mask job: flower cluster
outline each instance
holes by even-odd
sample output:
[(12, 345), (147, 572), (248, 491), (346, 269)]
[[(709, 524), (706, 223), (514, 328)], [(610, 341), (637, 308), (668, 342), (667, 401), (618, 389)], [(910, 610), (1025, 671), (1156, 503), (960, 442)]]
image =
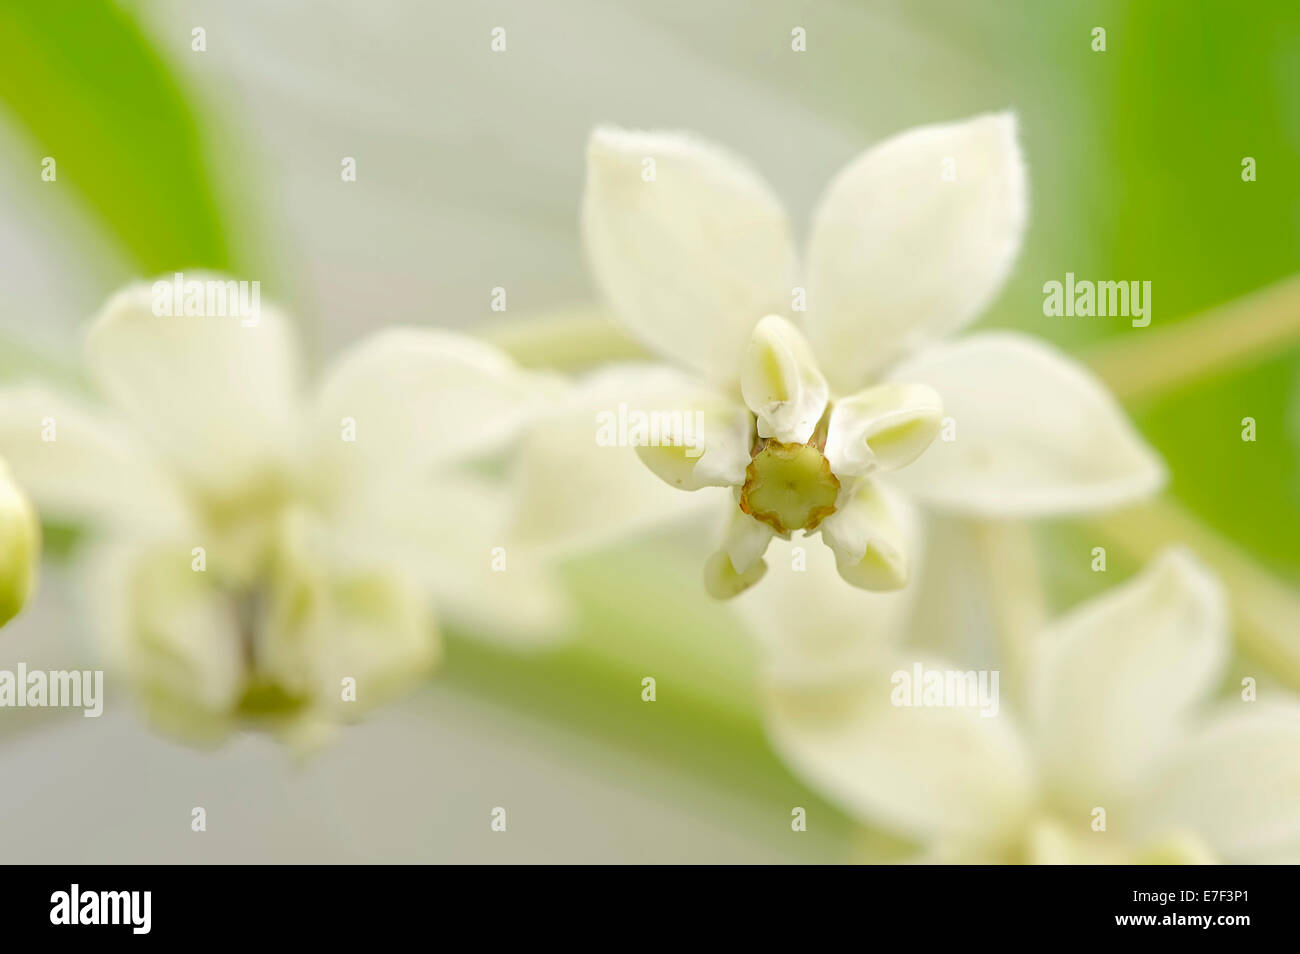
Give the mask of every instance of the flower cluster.
[[(558, 557), (718, 503), (723, 520), (716, 551), (702, 560), (706, 593), (727, 600), (763, 649), (761, 707), (773, 745), (796, 773), (857, 820), (915, 842), (927, 860), (1021, 862), (1284, 861), (1300, 850), (1300, 709), (1291, 700), (1210, 714), (1205, 704), (1226, 670), (1229, 610), (1218, 580), (1187, 550), (1169, 549), (1133, 580), (1028, 633), (1000, 706), (902, 705), (889, 688), (899, 672), (956, 672), (956, 664), (905, 641), (917, 628), (920, 583), (944, 602), (970, 580), (970, 568), (930, 556), (938, 521), (967, 530), (1109, 509), (1154, 495), (1167, 479), (1163, 465), (1095, 375), (1042, 340), (1005, 330), (961, 334), (996, 299), (1019, 254), (1027, 219), (1028, 182), (1013, 115), (995, 114), (911, 130), (862, 152), (831, 181), (814, 213), (801, 259), (784, 210), (760, 175), (721, 148), (685, 134), (598, 128), (589, 139), (581, 225), (592, 272), (618, 324), (663, 361), (604, 365), (576, 381), (524, 368), (486, 341), (453, 332), (392, 327), (349, 347), (309, 387), (292, 323), (256, 299), (256, 320), (158, 313), (146, 284), (123, 289), (94, 320), (85, 343), (92, 398), (35, 384), (0, 387), (0, 625), (20, 611), (33, 589), (42, 520), (83, 530), (103, 646), (155, 724), (193, 741), (219, 740), (240, 727), (267, 728), (299, 747), (416, 684), (438, 665), (443, 625), (534, 646), (572, 629), (572, 607), (555, 574)], [(650, 409), (669, 429), (626, 453), (593, 436), (591, 423), (630, 405)]]

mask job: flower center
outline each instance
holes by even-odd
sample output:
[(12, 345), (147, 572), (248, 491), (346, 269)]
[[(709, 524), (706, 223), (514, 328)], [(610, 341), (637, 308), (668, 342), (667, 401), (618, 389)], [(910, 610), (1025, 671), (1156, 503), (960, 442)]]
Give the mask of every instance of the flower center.
[(782, 443), (768, 439), (755, 452), (746, 470), (746, 480), (741, 490), (740, 507), (746, 513), (783, 534), (797, 530), (812, 531), (827, 517), (834, 513), (840, 484), (820, 450), (812, 444)]

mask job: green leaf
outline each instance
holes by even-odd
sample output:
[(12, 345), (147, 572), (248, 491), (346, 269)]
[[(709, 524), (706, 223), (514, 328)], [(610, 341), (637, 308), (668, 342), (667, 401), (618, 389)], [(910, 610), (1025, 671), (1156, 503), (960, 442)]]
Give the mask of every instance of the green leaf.
[[(30, 167), (32, 188), (72, 188), (143, 275), (189, 267), (229, 268), (231, 255), (218, 206), (203, 159), (198, 124), (171, 72), (130, 17), (112, 4), (100, 2), (0, 0), (0, 101), (26, 137), (30, 154), (17, 157), (18, 168)], [(58, 174), (54, 184), (41, 181), (42, 158), (53, 157)]]

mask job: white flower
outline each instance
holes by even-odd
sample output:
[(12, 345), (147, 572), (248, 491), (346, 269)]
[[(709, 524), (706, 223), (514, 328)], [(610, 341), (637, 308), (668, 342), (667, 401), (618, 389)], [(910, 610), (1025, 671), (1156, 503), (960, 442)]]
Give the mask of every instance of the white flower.
[(1155, 560), (1141, 575), (1077, 608), (1048, 627), (1035, 646), (1022, 685), (1001, 683), (1001, 702), (993, 718), (974, 707), (895, 705), (893, 674), (922, 661), (927, 671), (961, 668), (896, 652), (812, 683), (785, 680), (775, 671), (766, 689), (767, 722), (775, 746), (801, 776), (856, 817), (922, 843), (930, 860), (977, 862), (1259, 862), (1300, 860), (1300, 705), (1293, 700), (1225, 703), (1215, 712), (1205, 705), (1224, 673), (1228, 644), (1226, 601), (1217, 580), (1187, 553), (1171, 549)]
[[(901, 588), (908, 578), (906, 502), (877, 478), (911, 464), (896, 480), (906, 495), (932, 507), (969, 515), (1020, 516), (1076, 512), (1116, 505), (1150, 493), (1163, 482), (1163, 468), (1095, 377), (1044, 343), (1013, 333), (989, 333), (928, 347), (972, 321), (999, 290), (1019, 251), (1026, 214), (1026, 180), (1011, 114), (911, 130), (863, 153), (832, 181), (815, 214), (804, 265), (807, 310), (799, 328), (793, 322), (805, 289), (799, 282), (789, 225), (777, 200), (757, 174), (726, 152), (683, 135), (597, 129), (589, 142), (583, 229), (594, 276), (626, 329), (689, 371), (669, 408), (698, 410), (703, 416), (702, 454), (680, 446), (640, 447), (641, 458), (670, 485), (689, 490), (711, 485), (733, 488), (723, 547), (707, 564), (706, 583), (714, 596), (735, 596), (765, 573), (764, 553), (773, 536), (820, 532), (835, 554), (838, 573), (855, 586), (876, 591)], [(924, 454), (946, 418), (953, 431)]]
[(0, 627), (19, 613), (29, 598), (35, 585), (40, 546), (40, 529), (36, 514), (31, 505), (10, 478), (4, 463), (0, 459)]
[(263, 306), (259, 322), (247, 327), (237, 318), (155, 316), (149, 286), (138, 284), (114, 296), (88, 331), (88, 367), (107, 410), (34, 384), (0, 389), (0, 447), (45, 519), (90, 527), (101, 544), (94, 605), (110, 657), (124, 669), (154, 720), (190, 738), (219, 737), (241, 723), (263, 724), (307, 740), (421, 678), (441, 655), (431, 604), (436, 597), (439, 616), (506, 639), (549, 639), (567, 623), (568, 606), (544, 564), (513, 544), (507, 524), (515, 518), (504, 482), (463, 466), (507, 447), (556, 388), (551, 378), (522, 371), (494, 348), (454, 332), (388, 329), (345, 351), (310, 398), (303, 394), (296, 335), (281, 313)]

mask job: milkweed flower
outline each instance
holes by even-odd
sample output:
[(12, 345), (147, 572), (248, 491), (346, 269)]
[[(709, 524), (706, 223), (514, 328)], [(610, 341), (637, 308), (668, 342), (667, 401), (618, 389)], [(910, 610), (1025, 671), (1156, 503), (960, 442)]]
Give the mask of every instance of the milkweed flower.
[[(789, 678), (788, 670), (772, 669), (765, 690), (766, 721), (773, 745), (797, 774), (856, 818), (922, 844), (921, 860), (944, 862), (1107, 863), (1293, 862), (1300, 858), (1300, 704), (1293, 699), (1208, 703), (1224, 674), (1229, 642), (1225, 597), (1217, 579), (1184, 550), (1167, 550), (1137, 577), (1079, 606), (1038, 634), (1021, 684), (1000, 683), (1014, 698), (990, 711), (967, 705), (911, 705), (897, 694), (899, 678), (919, 661), (900, 650), (850, 661), (815, 680)], [(925, 659), (925, 669), (946, 672), (961, 669), (941, 659)]]
[(942, 341), (975, 319), (999, 290), (1019, 253), (1026, 217), (1026, 174), (1010, 113), (911, 130), (865, 151), (833, 179), (817, 207), (799, 277), (790, 226), (773, 192), (753, 170), (721, 149), (687, 135), (597, 128), (589, 140), (582, 222), (593, 275), (622, 326), (684, 372), (669, 406), (698, 414), (700, 434), (637, 448), (644, 463), (670, 485), (685, 490), (725, 486), (733, 491), (721, 548), (706, 562), (705, 585), (717, 597), (737, 596), (765, 574), (764, 554), (772, 539), (819, 533), (833, 551), (839, 576), (862, 589), (888, 591), (905, 587), (909, 574), (906, 532), (908, 499), (939, 509), (979, 516), (1034, 516), (1104, 508), (1146, 495), (1163, 483), (1163, 468), (1097, 379), (1066, 357), (1033, 337), (1003, 332)]
[(40, 528), (34, 509), (9, 476), (4, 463), (0, 460), (0, 627), (20, 612), (30, 596), (35, 584), (40, 545)]
[(90, 528), (99, 554), (92, 562), (96, 612), (108, 656), (126, 675), (149, 715), (163, 727), (195, 740), (219, 738), (240, 725), (264, 726), (307, 743), (422, 678), (440, 659), (437, 615), (505, 639), (547, 639), (567, 623), (568, 604), (546, 565), (512, 547), (508, 489), (469, 464), (502, 452), (559, 385), (549, 377), (524, 371), (492, 346), (454, 332), (397, 328), (383, 331), (344, 351), (311, 393), (304, 388), (296, 335), (281, 312), (262, 305), (259, 321), (156, 314), (150, 285), (120, 291), (93, 322), (86, 344), (87, 369), (103, 401), (98, 405), (35, 383), (0, 389), (0, 447), (46, 519)]

